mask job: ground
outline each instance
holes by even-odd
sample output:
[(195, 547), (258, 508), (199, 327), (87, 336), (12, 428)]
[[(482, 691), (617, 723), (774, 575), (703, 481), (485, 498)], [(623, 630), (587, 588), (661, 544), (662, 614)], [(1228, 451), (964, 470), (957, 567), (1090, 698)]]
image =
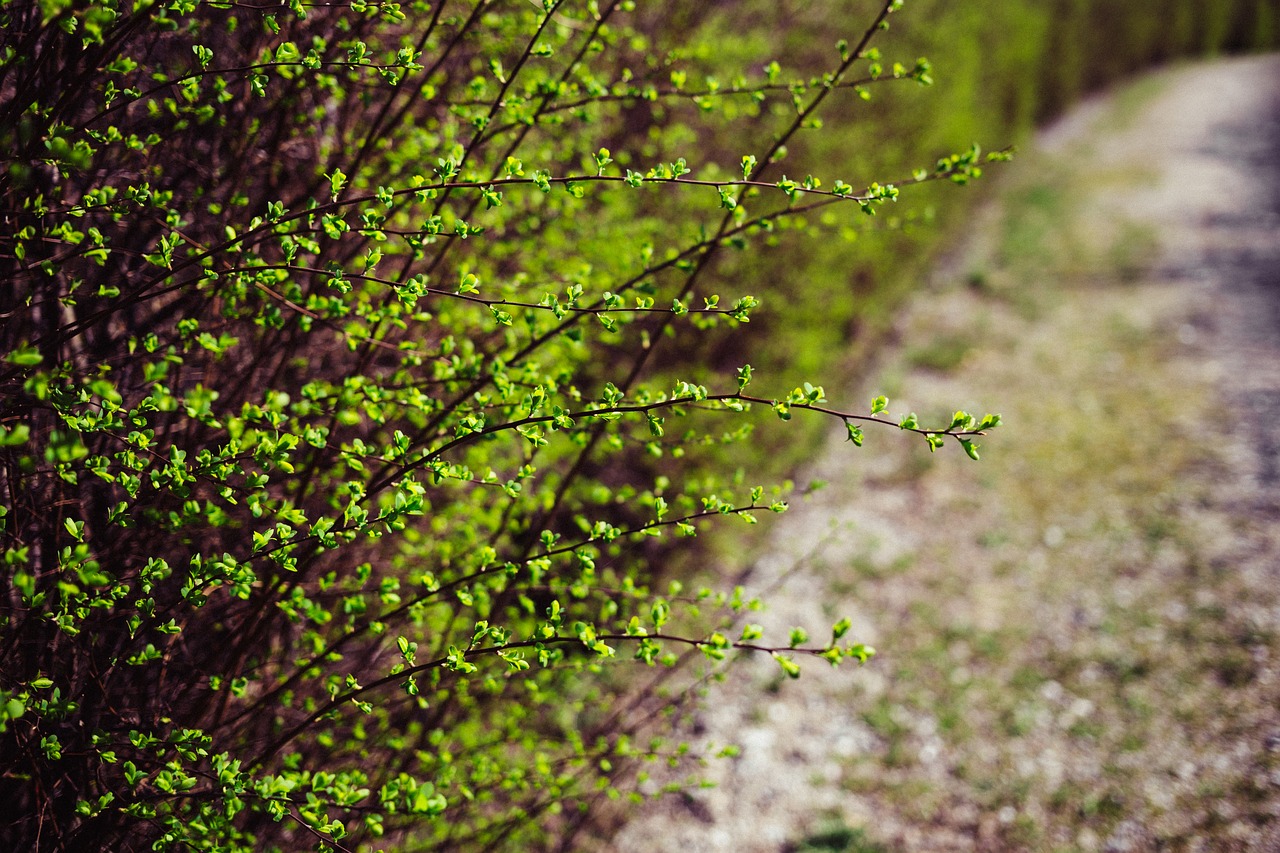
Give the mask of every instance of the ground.
[(911, 410), (936, 421), (958, 408), (1002, 413), (1007, 424), (984, 439), (977, 464), (951, 446), (936, 454), (892, 430), (870, 431), (862, 451), (835, 437), (806, 475), (827, 482), (783, 517), (747, 580), (768, 597), (767, 628), (821, 627), (850, 614), (856, 636), (880, 650), (865, 668), (833, 671), (811, 662), (798, 682), (784, 679), (770, 660), (738, 661), (738, 676), (711, 686), (695, 721), (694, 741), (706, 751), (735, 743), (738, 757), (709, 761), (699, 772), (716, 786), (651, 801), (613, 844), (619, 851), (1112, 851), (1280, 850), (1280, 421), (1280, 58), (1266, 56), (1174, 69), (1088, 103), (1050, 129), (1001, 178), (995, 197), (899, 324), (897, 344), (871, 380), (841, 392), (859, 400), (886, 392), (892, 416)]

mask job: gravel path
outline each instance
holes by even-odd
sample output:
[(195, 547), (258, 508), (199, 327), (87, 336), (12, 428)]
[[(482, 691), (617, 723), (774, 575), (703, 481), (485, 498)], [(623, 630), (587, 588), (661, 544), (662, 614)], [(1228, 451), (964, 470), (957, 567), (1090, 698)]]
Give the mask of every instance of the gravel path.
[(694, 740), (709, 751), (736, 743), (738, 757), (711, 761), (700, 772), (717, 787), (653, 800), (613, 842), (618, 851), (698, 851), (1280, 850), (1280, 475), (1280, 57), (1263, 57), (1179, 69), (1085, 105), (1043, 134), (1005, 178), (1000, 202), (976, 217), (975, 237), (901, 321), (902, 348), (858, 395), (889, 392), (891, 412), (1002, 411), (1008, 425), (986, 439), (982, 463), (971, 464), (951, 447), (935, 456), (893, 434), (870, 432), (862, 452), (835, 438), (811, 473), (831, 483), (786, 514), (748, 580), (753, 591), (767, 591), (766, 629), (805, 625), (815, 633), (842, 615), (854, 616), (853, 635), (881, 649), (866, 668), (832, 671), (810, 664), (800, 682), (784, 682), (772, 661), (743, 660), (732, 678), (709, 688)]

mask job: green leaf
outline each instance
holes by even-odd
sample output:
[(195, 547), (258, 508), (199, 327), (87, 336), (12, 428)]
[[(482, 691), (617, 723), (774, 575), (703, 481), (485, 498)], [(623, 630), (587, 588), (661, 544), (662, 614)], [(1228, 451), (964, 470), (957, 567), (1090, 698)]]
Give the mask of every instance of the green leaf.
[(603, 175), (606, 167), (610, 164), (614, 162), (609, 149), (601, 147), (594, 156), (595, 164), (597, 168), (597, 175)]
[(0, 425), (0, 447), (9, 447), (22, 445), (28, 441), (30, 437), (30, 428), (28, 424), (20, 423), (9, 427)]
[(799, 665), (785, 655), (776, 652), (771, 654), (783, 671), (789, 678), (796, 679), (800, 677), (801, 671)]
[(873, 647), (862, 644), (855, 644), (846, 649), (846, 654), (852, 658), (857, 658), (860, 662), (865, 663), (868, 659), (876, 654), (876, 650)]
[(331, 201), (336, 201), (338, 197), (347, 184), (348, 176), (340, 169), (336, 169), (328, 176), (330, 184), (330, 193)]
[(8, 720), (18, 719), (24, 715), (26, 711), (26, 705), (21, 699), (14, 697), (10, 697), (4, 702), (3, 711), (0, 715), (0, 733), (5, 729), (4, 722)]
[(28, 344), (20, 344), (18, 348), (7, 354), (5, 360), (10, 363), (20, 367), (25, 367), (39, 365), (43, 360), (41, 354), (35, 347)]

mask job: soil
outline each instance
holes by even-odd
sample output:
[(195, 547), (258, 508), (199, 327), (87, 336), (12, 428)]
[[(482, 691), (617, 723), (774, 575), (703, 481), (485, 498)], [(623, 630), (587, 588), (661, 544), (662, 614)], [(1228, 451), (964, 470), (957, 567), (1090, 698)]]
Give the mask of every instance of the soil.
[(715, 786), (648, 799), (613, 842), (618, 851), (701, 851), (1280, 850), (1280, 412), (1280, 57), (1258, 57), (1173, 69), (1085, 104), (1051, 128), (1002, 176), (996, 198), (899, 323), (900, 344), (874, 379), (849, 391), (853, 400), (888, 392), (893, 416), (911, 410), (944, 422), (954, 409), (1002, 412), (1007, 424), (985, 438), (977, 464), (951, 446), (935, 453), (893, 430), (871, 430), (861, 451), (834, 436), (809, 473), (829, 485), (794, 503), (751, 568), (747, 586), (770, 605), (753, 619), (775, 634), (801, 624), (817, 637), (842, 614), (854, 619), (851, 635), (881, 650), (865, 667), (833, 670), (814, 660), (793, 683), (767, 658), (734, 661), (728, 678), (710, 685), (688, 738), (704, 756), (734, 744), (734, 757), (709, 760), (696, 773)]

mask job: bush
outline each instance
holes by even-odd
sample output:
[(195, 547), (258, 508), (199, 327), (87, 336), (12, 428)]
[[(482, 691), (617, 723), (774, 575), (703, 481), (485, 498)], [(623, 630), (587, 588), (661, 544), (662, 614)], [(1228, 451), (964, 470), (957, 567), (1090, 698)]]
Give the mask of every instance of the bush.
[[(800, 77), (758, 60), (732, 80), (705, 75), (706, 53), (664, 39), (705, 22), (631, 13), (630, 3), (334, 5), (44, 0), (3, 5), (0, 147), (5, 157), (0, 425), (5, 623), (0, 645), (0, 754), (4, 849), (349, 849), (380, 843), (432, 849), (567, 845), (600, 798), (617, 796), (648, 759), (679, 755), (660, 724), (679, 704), (660, 689), (669, 671), (691, 655), (719, 660), (739, 649), (774, 655), (789, 676), (801, 657), (866, 660), (843, 620), (818, 637), (765, 638), (738, 616), (755, 605), (732, 591), (688, 590), (660, 567), (709, 521), (784, 510), (780, 494), (715, 473), (719, 446), (744, 439), (752, 422), (802, 412), (841, 421), (859, 446), (864, 422), (880, 422), (976, 453), (973, 437), (999, 422), (966, 414), (932, 427), (828, 403), (820, 386), (756, 395), (750, 365), (686, 364), (689, 341), (713, 349), (740, 338), (757, 300), (713, 284), (805, 218), (828, 210), (845, 219), (876, 213), (910, 184), (970, 180), (985, 161), (976, 148), (944, 158), (897, 185), (850, 186), (835, 175), (808, 177), (786, 148), (830, 101), (854, 102), (885, 84), (929, 82), (929, 63), (883, 59), (870, 43), (900, 4), (887, 1), (829, 55), (826, 72)], [(654, 676), (606, 666), (619, 657), (658, 667)], [(729, 157), (712, 157), (728, 128), (739, 146)]]

